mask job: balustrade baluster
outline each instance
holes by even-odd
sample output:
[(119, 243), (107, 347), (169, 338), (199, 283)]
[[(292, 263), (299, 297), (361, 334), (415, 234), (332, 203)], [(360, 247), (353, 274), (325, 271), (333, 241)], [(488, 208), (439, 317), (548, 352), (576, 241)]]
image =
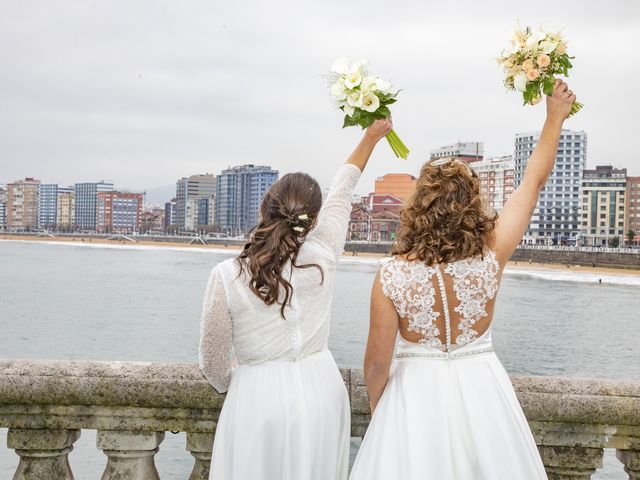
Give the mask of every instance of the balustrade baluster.
[(73, 450), (73, 444), (80, 436), (80, 430), (56, 430), (34, 429), (20, 429), (10, 428), (7, 437), (7, 446), (15, 451), (20, 457), (20, 462), (12, 480), (74, 480), (68, 459), (68, 454)]
[(97, 447), (103, 450), (108, 459), (106, 467), (100, 480), (159, 480), (159, 475), (155, 465), (154, 458), (164, 437), (164, 432), (138, 431), (115, 431), (99, 430), (97, 434)]
[(615, 452), (617, 457), (624, 465), (624, 470), (628, 475), (630, 480), (640, 480), (640, 450), (620, 450), (620, 449)]
[(214, 435), (213, 433), (187, 433), (186, 448), (196, 460), (191, 474), (188, 480), (207, 480), (209, 477)]

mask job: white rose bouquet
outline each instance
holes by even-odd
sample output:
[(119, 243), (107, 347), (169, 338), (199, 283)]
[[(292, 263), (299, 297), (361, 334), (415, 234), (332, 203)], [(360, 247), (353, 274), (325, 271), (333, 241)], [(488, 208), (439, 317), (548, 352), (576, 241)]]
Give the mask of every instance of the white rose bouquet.
[[(364, 129), (369, 127), (376, 119), (384, 119), (390, 116), (388, 105), (395, 103), (398, 91), (392, 93), (392, 84), (375, 76), (369, 75), (366, 69), (367, 62), (363, 59), (353, 63), (343, 57), (336, 60), (331, 67), (330, 79), (331, 83), (330, 93), (337, 103), (339, 108), (345, 113), (343, 128), (358, 125)], [(392, 129), (386, 138), (396, 157), (406, 159), (410, 151)]]
[[(541, 29), (534, 31), (529, 27), (522, 28), (518, 25), (515, 29), (509, 47), (505, 49), (497, 60), (504, 70), (505, 74), (504, 84), (508, 89), (522, 92), (524, 105), (535, 105), (542, 100), (541, 92), (547, 95), (552, 95), (555, 81), (555, 75), (563, 75), (567, 78), (569, 70), (572, 66), (571, 59), (567, 52), (567, 44), (559, 32), (552, 33), (546, 32)], [(577, 113), (583, 106), (580, 102), (574, 102), (570, 115)]]

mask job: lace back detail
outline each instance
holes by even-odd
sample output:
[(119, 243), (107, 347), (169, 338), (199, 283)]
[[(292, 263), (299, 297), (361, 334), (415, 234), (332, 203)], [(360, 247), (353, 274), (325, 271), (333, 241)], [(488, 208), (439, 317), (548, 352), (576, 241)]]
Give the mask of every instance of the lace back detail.
[(456, 344), (460, 346), (470, 343), (477, 337), (477, 332), (473, 328), (474, 324), (483, 317), (487, 317), (486, 306), (489, 300), (493, 299), (498, 289), (498, 278), (499, 265), (493, 251), (489, 251), (484, 259), (472, 258), (450, 264), (445, 268), (445, 272), (453, 277), (454, 291), (459, 302), (454, 311), (461, 317), (457, 328), (463, 332), (456, 337)]
[(423, 264), (404, 262), (391, 259), (382, 266), (380, 273), (381, 286), (385, 295), (392, 300), (399, 316), (409, 319), (409, 331), (419, 332), (423, 336), (419, 343), (431, 346), (439, 346), (443, 343), (439, 340), (440, 331), (434, 321), (441, 315), (433, 310), (435, 302), (435, 291), (430, 281), (436, 271), (435, 267), (430, 267)]
[[(380, 280), (384, 295), (391, 299), (399, 316), (408, 320), (408, 331), (420, 333), (421, 337), (419, 344), (451, 350), (452, 343), (451, 318), (443, 274), (452, 278), (453, 290), (458, 303), (453, 310), (458, 317), (457, 334), (454, 344), (458, 347), (474, 342), (479, 333), (473, 328), (476, 322), (487, 315), (486, 304), (494, 298), (498, 288), (499, 265), (494, 252), (490, 250), (483, 258), (474, 257), (446, 265), (442, 270), (438, 265), (430, 266), (397, 258), (393, 258), (382, 265), (380, 272)], [(436, 299), (436, 288), (439, 292), (443, 313), (434, 310)], [(444, 317), (444, 343), (441, 337), (441, 329), (437, 322)]]

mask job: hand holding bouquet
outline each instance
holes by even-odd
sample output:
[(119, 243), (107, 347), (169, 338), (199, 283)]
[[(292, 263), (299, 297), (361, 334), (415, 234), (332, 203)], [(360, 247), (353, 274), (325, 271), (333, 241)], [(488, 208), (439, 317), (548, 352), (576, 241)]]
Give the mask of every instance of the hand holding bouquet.
[[(348, 59), (343, 57), (335, 61), (331, 69), (331, 94), (337, 102), (338, 106), (345, 114), (343, 128), (358, 125), (364, 129), (372, 125), (376, 119), (385, 119), (391, 116), (388, 105), (396, 102), (397, 91), (393, 93), (391, 84), (373, 75), (368, 75), (366, 68), (367, 62), (363, 60), (358, 61), (352, 64)], [(386, 136), (395, 156), (406, 160), (409, 150), (392, 129)]]
[[(567, 52), (567, 45), (560, 32), (549, 33), (540, 29), (533, 31), (529, 26), (522, 29), (518, 26), (514, 32), (510, 46), (502, 52), (501, 56), (497, 59), (504, 70), (505, 74), (504, 84), (508, 89), (521, 91), (525, 105), (535, 105), (542, 99), (541, 92), (547, 95), (553, 95), (556, 80), (555, 75), (560, 75), (568, 76), (568, 71), (572, 67), (571, 58)], [(574, 102), (569, 116), (573, 115), (583, 107), (582, 103)]]

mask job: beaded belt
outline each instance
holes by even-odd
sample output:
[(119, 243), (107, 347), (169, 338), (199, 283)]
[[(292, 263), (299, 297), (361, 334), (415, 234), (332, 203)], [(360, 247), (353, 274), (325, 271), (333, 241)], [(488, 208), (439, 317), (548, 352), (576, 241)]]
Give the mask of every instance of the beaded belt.
[(412, 358), (416, 357), (421, 358), (430, 358), (453, 359), (476, 355), (495, 351), (493, 347), (487, 347), (479, 349), (463, 352), (459, 352), (455, 350), (451, 352), (403, 352), (395, 354), (395, 358)]

